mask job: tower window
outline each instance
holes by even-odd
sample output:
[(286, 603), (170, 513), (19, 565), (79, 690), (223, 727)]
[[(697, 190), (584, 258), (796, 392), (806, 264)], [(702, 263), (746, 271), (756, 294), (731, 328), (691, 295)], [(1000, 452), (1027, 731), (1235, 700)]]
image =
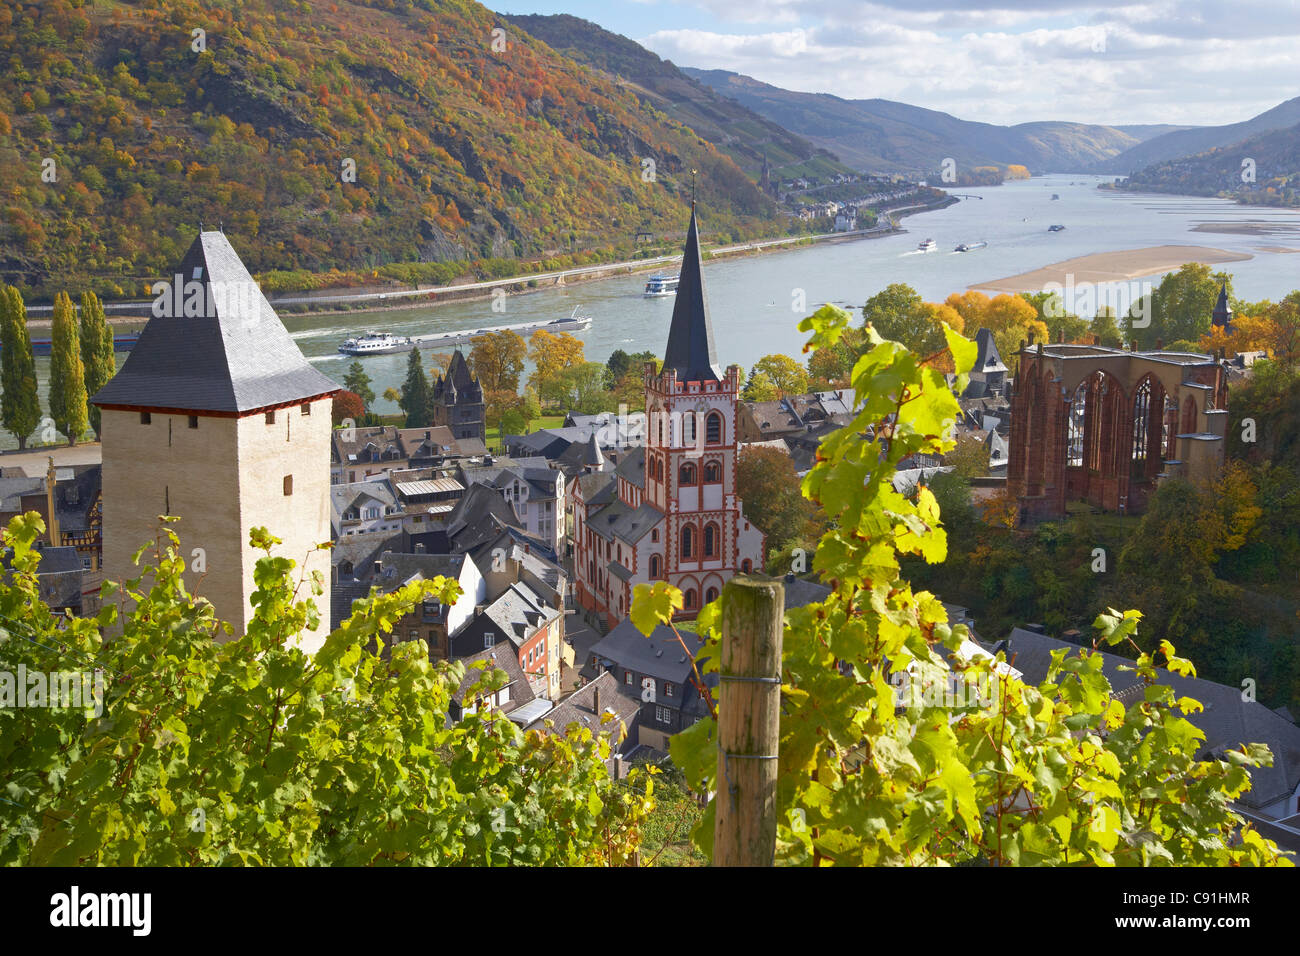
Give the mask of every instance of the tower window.
[(703, 474), (705, 484), (721, 483), (721, 467), (719, 463), (715, 461), (705, 462)]
[(188, 427), (192, 429), (196, 429), (199, 427), (199, 423), (198, 416), (194, 415), (190, 415), (188, 418)]
[(286, 496), (291, 496), (293, 492), (293, 475), (285, 475), (283, 481), (283, 494)]
[(151, 424), (151, 412), (140, 412), (140, 424), (145, 425)]
[(694, 464), (689, 463), (685, 463), (680, 467), (679, 474), (679, 484), (685, 486), (692, 486), (696, 484), (696, 470)]
[(266, 424), (274, 424), (275, 420), (275, 414), (274, 410), (265, 413), (265, 420)]
[(706, 421), (706, 442), (709, 444), (722, 444), (723, 420), (722, 415), (716, 411), (708, 414)]

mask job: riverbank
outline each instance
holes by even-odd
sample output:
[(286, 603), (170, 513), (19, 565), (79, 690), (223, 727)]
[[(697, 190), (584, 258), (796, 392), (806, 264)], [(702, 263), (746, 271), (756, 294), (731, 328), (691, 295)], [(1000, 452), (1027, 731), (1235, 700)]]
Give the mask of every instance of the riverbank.
[(1212, 265), (1254, 259), (1250, 254), (1200, 246), (1164, 245), (1139, 249), (1095, 253), (1066, 260), (1038, 269), (1008, 277), (969, 284), (968, 289), (1000, 293), (1040, 292), (1050, 283), (1067, 284), (1119, 282), (1173, 271), (1188, 263), (1194, 262)]
[[(514, 296), (551, 288), (581, 285), (617, 277), (658, 272), (680, 261), (680, 254), (582, 267), (559, 272), (537, 273), (449, 286), (430, 286), (413, 289), (350, 293), (337, 290), (319, 290), (315, 293), (268, 296), (269, 302), (283, 315), (336, 316), (354, 313), (393, 312), (426, 309), (447, 304), (490, 299), (499, 288)], [(898, 218), (943, 208), (960, 200), (950, 196), (946, 201), (882, 210), (881, 218), (893, 224), (863, 230), (783, 237), (704, 249), (706, 261), (743, 258), (822, 244), (832, 245), (885, 237), (907, 231), (897, 225)], [(123, 303), (112, 303), (106, 319), (115, 327), (140, 327), (148, 318), (149, 302), (140, 302), (138, 311), (125, 312)], [(29, 316), (29, 327), (46, 330), (52, 324), (49, 316)], [(349, 306), (329, 308), (326, 304), (344, 302)]]

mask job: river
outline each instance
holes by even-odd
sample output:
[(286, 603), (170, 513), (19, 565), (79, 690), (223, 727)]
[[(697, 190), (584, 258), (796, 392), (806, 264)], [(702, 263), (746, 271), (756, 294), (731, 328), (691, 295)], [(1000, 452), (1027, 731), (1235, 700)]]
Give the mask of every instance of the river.
[[(1234, 294), (1245, 300), (1278, 299), (1300, 286), (1300, 255), (1263, 251), (1266, 247), (1300, 246), (1300, 231), (1283, 237), (1193, 232), (1193, 227), (1202, 222), (1274, 222), (1300, 230), (1300, 210), (1242, 206), (1226, 200), (1116, 193), (1096, 189), (1102, 177), (1063, 174), (981, 188), (961, 187), (953, 192), (974, 197), (944, 208), (903, 218), (906, 232), (881, 238), (816, 245), (705, 264), (704, 273), (719, 361), (748, 367), (766, 353), (785, 353), (799, 358), (804, 337), (797, 329), (798, 320), (827, 301), (855, 309), (891, 282), (907, 283), (932, 302), (971, 286), (1086, 254), (1161, 245), (1198, 245), (1250, 253), (1254, 259), (1215, 266), (1234, 275)], [(580, 334), (589, 360), (603, 362), (613, 350), (664, 352), (674, 299), (643, 299), (644, 276), (623, 276), (566, 287), (551, 287), (503, 299), (504, 312), (493, 311), (493, 300), (463, 301), (428, 308), (322, 316), (285, 315), (284, 322), (306, 357), (339, 382), (352, 359), (335, 351), (345, 336), (371, 328), (412, 335), (568, 317), (576, 306), (595, 319), (590, 329)], [(378, 396), (404, 379), (407, 354), (361, 358)], [(934, 237), (940, 250), (927, 254), (915, 252), (920, 239)], [(961, 254), (952, 251), (957, 243), (987, 241), (987, 247)], [(49, 359), (37, 357), (43, 405)], [(380, 396), (374, 410), (385, 414), (398, 409)], [(9, 435), (0, 433), (0, 447), (16, 447)], [(1061, 233), (1046, 232), (1054, 222), (1067, 226)], [(793, 308), (801, 294), (807, 308)]]

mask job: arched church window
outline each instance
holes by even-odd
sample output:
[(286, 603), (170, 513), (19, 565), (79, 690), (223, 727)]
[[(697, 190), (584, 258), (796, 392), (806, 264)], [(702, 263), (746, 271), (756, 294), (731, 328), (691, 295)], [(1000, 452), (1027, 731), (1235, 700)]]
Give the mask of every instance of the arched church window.
[(721, 444), (723, 440), (723, 418), (721, 413), (715, 411), (708, 414), (706, 421), (706, 443), (711, 444)]

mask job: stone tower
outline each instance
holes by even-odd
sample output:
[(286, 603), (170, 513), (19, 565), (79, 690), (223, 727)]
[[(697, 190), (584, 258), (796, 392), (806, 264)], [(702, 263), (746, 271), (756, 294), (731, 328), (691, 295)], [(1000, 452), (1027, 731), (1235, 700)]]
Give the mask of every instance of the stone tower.
[[(262, 525), (284, 542), (273, 553), (295, 561), (294, 577), (321, 570), (327, 591), (314, 599), (328, 620), (330, 570), (328, 552), (311, 552), (316, 545), (330, 540), (329, 474), (332, 395), (340, 388), (305, 359), (222, 232), (200, 232), (174, 277), (154, 285), (153, 314), (119, 373), (91, 399), (103, 412), (103, 545), (105, 578), (118, 581), (137, 575), (131, 554), (156, 537), (158, 515), (172, 514), (187, 564), (186, 587), (211, 601), (217, 613), (241, 635), (252, 614), (255, 563), (260, 554), (249, 546), (249, 530)], [(314, 652), (327, 634), (324, 626), (300, 637), (301, 647)]]
[(457, 349), (454, 353), (446, 374), (438, 377), (433, 386), (431, 401), (433, 425), (449, 427), (455, 439), (475, 438), (484, 442), (486, 437), (485, 418), (485, 402), (482, 388), (470, 369), (461, 351)]

